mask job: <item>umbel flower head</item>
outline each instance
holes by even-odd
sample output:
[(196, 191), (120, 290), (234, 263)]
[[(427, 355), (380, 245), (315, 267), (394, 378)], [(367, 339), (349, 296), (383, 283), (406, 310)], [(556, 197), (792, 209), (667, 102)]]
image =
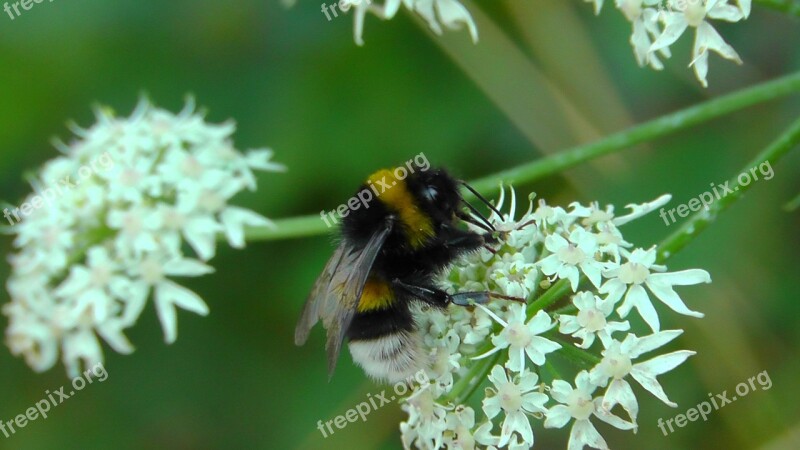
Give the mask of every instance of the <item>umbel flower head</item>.
[[(670, 47), (689, 29), (694, 30), (694, 43), (689, 66), (693, 67), (696, 77), (704, 87), (707, 87), (708, 58), (711, 51), (738, 64), (743, 64), (738, 54), (719, 34), (713, 26), (711, 21), (737, 22), (748, 18), (751, 8), (751, 0), (615, 0), (615, 5), (632, 25), (632, 34), (630, 40), (636, 59), (640, 66), (648, 65), (658, 71), (664, 67), (659, 57), (671, 58)], [(602, 0), (593, 0), (597, 14), (602, 6)]]
[[(409, 417), (400, 427), (404, 448), (526, 449), (534, 446), (534, 429), (569, 428), (567, 450), (609, 447), (594, 425), (598, 420), (624, 431), (636, 431), (639, 406), (636, 395), (650, 395), (675, 408), (657, 377), (663, 377), (693, 355), (694, 351), (661, 349), (682, 334), (680, 329), (660, 331), (659, 312), (651, 300), (656, 297), (669, 311), (692, 317), (703, 315), (689, 308), (672, 288), (710, 282), (708, 272), (698, 269), (670, 272), (655, 261), (655, 250), (638, 248), (624, 239), (620, 227), (651, 212), (671, 200), (668, 194), (648, 203), (628, 205), (629, 213), (617, 217), (612, 206), (570, 204), (567, 209), (540, 202), (535, 206), (531, 195), (527, 212), (516, 218), (516, 193), (511, 189), (508, 213), (494, 213), (488, 218), (501, 235), (500, 243), (459, 260), (442, 282), (450, 292), (490, 291), (527, 299), (525, 304), (497, 300), (471, 309), (452, 305), (444, 313), (423, 307), (414, 311), (431, 366), (425, 370), (431, 383), (418, 386), (402, 404)], [(629, 320), (634, 309), (645, 323), (638, 336)], [(496, 205), (501, 212), (508, 193), (503, 189)]]
[(209, 124), (195, 111), (192, 99), (178, 115), (155, 107), (143, 98), (128, 118), (118, 118), (105, 108), (96, 109), (96, 123), (87, 129), (71, 127), (76, 136), (70, 144), (55, 142), (62, 155), (46, 162), (32, 181), (34, 192), (7, 215), (16, 252), (8, 258), (13, 269), (6, 285), (12, 301), (2, 308), (9, 321), (5, 339), (13, 355), (21, 355), (36, 372), (52, 368), (60, 354), (70, 376), (76, 376), (82, 368), (104, 361), (99, 337), (117, 352), (128, 354), (134, 350), (123, 331), (135, 324), (148, 300), (152, 298), (167, 344), (176, 341), (178, 308), (205, 315), (209, 308), (197, 294), (175, 282), (174, 277), (197, 277), (214, 271), (207, 263), (215, 254), (217, 235), (224, 234), (232, 247), (244, 247), (244, 226), (268, 226), (272, 223), (254, 212), (227, 204), (240, 190), (256, 190), (254, 170), (283, 171), (284, 167), (271, 161), (272, 151), (266, 148), (243, 153), (235, 149), (230, 138), (236, 127), (232, 122)]

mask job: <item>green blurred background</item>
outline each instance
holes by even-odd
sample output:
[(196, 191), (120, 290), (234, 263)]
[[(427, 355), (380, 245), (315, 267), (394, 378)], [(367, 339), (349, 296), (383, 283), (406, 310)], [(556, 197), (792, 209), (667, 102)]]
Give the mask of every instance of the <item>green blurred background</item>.
[[(272, 218), (310, 214), (339, 205), (375, 168), (402, 162), (423, 150), (434, 165), (444, 165), (465, 179), (482, 176), (746, 86), (798, 70), (800, 64), (799, 22), (757, 6), (748, 22), (717, 26), (746, 62), (741, 67), (712, 55), (708, 90), (701, 89), (688, 67), (691, 38), (685, 35), (663, 73), (637, 67), (629, 45), (629, 24), (609, 4), (598, 18), (580, 0), (515, 0), (466, 3), (480, 24), (481, 42), (474, 48), (464, 30), (435, 39), (406, 13), (384, 24), (373, 16), (367, 18), (364, 48), (353, 45), (351, 16), (326, 21), (317, 2), (303, 1), (288, 11), (278, 1), (146, 0), (62, 0), (37, 4), (14, 21), (0, 13), (0, 198), (15, 203), (30, 191), (21, 174), (57, 154), (49, 144), (50, 136), (68, 137), (65, 121), (92, 124), (91, 104), (103, 103), (126, 115), (143, 92), (159, 105), (177, 112), (187, 93), (194, 94), (212, 121), (237, 120), (237, 148), (272, 146), (288, 173), (262, 175), (258, 192), (240, 196), (238, 202)], [(0, 449), (252, 448), (399, 449), (400, 406), (390, 405), (324, 440), (316, 427), (317, 420), (330, 420), (379, 390), (343, 355), (333, 381), (327, 382), (321, 329), (303, 349), (292, 345), (293, 327), (306, 294), (332, 249), (330, 236), (251, 244), (243, 252), (224, 248), (212, 262), (217, 273), (185, 283), (207, 300), (212, 312), (206, 319), (182, 312), (178, 343), (166, 347), (152, 306), (129, 334), (138, 351), (123, 357), (106, 348), (108, 380), (88, 388), (9, 438), (0, 435)], [(712, 227), (669, 263), (672, 270), (701, 267), (711, 272), (714, 283), (680, 290), (688, 305), (708, 314), (703, 320), (663, 313), (664, 328), (683, 327), (687, 331), (672, 348), (693, 348), (699, 354), (661, 379), (671, 398), (680, 405), (676, 411), (636, 388), (642, 411), (637, 435), (598, 426), (613, 449), (800, 449), (800, 360), (798, 356), (798, 216), (780, 208), (800, 191), (800, 150), (774, 166), (775, 178), (759, 183)], [(796, 96), (750, 108), (664, 139), (631, 149), (518, 189), (535, 191), (554, 203), (598, 201), (622, 206), (672, 192), (674, 206), (729, 178), (800, 113), (800, 102)], [(50, 391), (69, 382), (61, 366), (39, 376), (4, 348), (0, 352), (0, 420), (10, 421)], [(767, 369), (774, 387), (750, 395), (664, 438), (655, 424), (659, 417), (666, 419)], [(654, 215), (628, 226), (626, 237), (646, 248), (673, 231)], [(567, 430), (536, 430), (537, 448), (566, 448)], [(583, 118), (570, 126), (546, 92), (544, 80)], [(3, 255), (10, 251), (10, 237), (0, 239)], [(1, 264), (0, 279), (8, 276), (8, 264)]]

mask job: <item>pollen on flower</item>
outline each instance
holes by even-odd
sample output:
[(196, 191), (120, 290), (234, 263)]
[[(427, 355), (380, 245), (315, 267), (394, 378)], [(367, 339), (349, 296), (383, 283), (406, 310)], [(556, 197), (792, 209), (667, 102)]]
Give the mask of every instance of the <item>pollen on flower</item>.
[(567, 398), (566, 404), (572, 417), (577, 420), (586, 420), (590, 418), (594, 411), (595, 407), (592, 397), (589, 395), (576, 389), (569, 394)]
[(648, 269), (641, 264), (633, 262), (628, 262), (619, 267), (619, 280), (624, 283), (629, 284), (642, 284), (646, 280), (650, 273)]

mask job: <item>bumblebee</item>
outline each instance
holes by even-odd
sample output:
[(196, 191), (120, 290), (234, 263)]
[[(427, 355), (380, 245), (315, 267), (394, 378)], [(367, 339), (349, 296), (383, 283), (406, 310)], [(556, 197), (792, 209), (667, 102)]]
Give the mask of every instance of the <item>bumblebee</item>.
[[(446, 308), (450, 303), (467, 307), (471, 302), (484, 303), (492, 297), (519, 300), (487, 292), (448, 294), (437, 286), (436, 279), (456, 258), (495, 242), (494, 229), (485, 216), (463, 199), (458, 186), (463, 185), (496, 212), (494, 207), (464, 182), (458, 181), (441, 168), (396, 176), (402, 167), (394, 169), (383, 169), (371, 175), (357, 192), (362, 193), (378, 184), (387, 188), (362, 208), (351, 210), (342, 218), (341, 241), (316, 281), (306, 302), (295, 331), (295, 345), (304, 345), (313, 326), (321, 319), (327, 334), (328, 379), (334, 372), (343, 341), (347, 339), (353, 360), (372, 378), (393, 383), (405, 379), (429, 364), (410, 307), (415, 302), (422, 302), (437, 308)], [(462, 221), (472, 223), (486, 232), (480, 233), (460, 227)]]

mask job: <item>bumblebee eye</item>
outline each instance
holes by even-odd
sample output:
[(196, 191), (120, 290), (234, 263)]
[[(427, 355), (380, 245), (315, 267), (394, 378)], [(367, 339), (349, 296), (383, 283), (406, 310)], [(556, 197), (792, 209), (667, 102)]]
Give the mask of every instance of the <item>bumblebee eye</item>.
[(438, 190), (434, 187), (433, 186), (429, 186), (424, 192), (423, 194), (425, 198), (432, 201), (436, 198), (438, 194)]

